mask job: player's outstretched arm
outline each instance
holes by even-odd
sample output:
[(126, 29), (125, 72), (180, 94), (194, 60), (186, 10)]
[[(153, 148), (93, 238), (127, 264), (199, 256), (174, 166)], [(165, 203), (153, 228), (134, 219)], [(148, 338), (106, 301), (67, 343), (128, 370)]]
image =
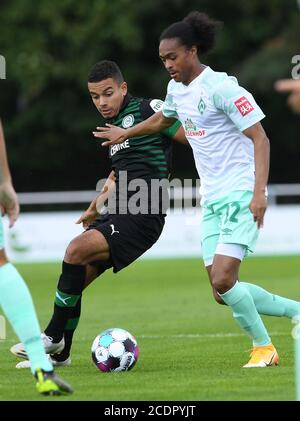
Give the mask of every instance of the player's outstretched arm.
[(111, 196), (115, 189), (115, 179), (116, 179), (114, 171), (111, 172), (104, 185), (100, 193), (91, 203), (89, 207), (81, 216), (76, 222), (76, 224), (83, 224), (83, 228), (87, 229), (89, 225), (96, 220), (100, 213), (101, 209), (108, 198)]
[(300, 91), (300, 80), (298, 79), (282, 79), (275, 82), (275, 89), (280, 92), (285, 92)]
[(254, 145), (255, 173), (255, 183), (253, 197), (249, 207), (257, 224), (258, 228), (263, 227), (264, 216), (267, 206), (266, 189), (269, 173), (270, 151), (270, 147), (269, 140), (260, 122), (258, 122), (242, 132), (253, 141)]
[(139, 136), (157, 133), (161, 132), (172, 125), (177, 120), (173, 118), (166, 118), (162, 112), (157, 112), (147, 119), (133, 127), (126, 129), (119, 128), (110, 124), (106, 124), (106, 127), (97, 127), (97, 131), (93, 133), (96, 138), (108, 139), (108, 141), (102, 143), (102, 146), (109, 146), (115, 144), (123, 143), (126, 139), (134, 137)]
[(9, 168), (8, 163), (4, 135), (2, 125), (0, 120), (0, 204), (1, 208), (3, 214), (7, 214), (9, 218), (9, 227), (13, 226), (19, 214), (19, 205), (17, 195), (13, 187)]
[(279, 92), (289, 92), (290, 94), (288, 98), (288, 104), (292, 110), (296, 113), (300, 114), (300, 81), (298, 78), (297, 80), (291, 79), (281, 79), (283, 80), (278, 80), (275, 84), (275, 89)]
[(179, 143), (186, 145), (186, 146), (190, 146), (188, 141), (185, 135), (185, 132), (182, 126), (177, 130), (177, 132), (172, 136), (172, 140), (173, 140)]

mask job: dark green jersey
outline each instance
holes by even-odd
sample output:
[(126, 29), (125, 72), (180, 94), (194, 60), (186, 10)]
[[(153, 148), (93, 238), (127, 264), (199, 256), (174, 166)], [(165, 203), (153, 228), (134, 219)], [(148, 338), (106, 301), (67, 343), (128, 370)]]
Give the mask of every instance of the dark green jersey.
[[(127, 175), (128, 181), (139, 178), (148, 181), (155, 178), (156, 179), (168, 178), (171, 169), (172, 147), (172, 142), (168, 136), (172, 136), (180, 127), (180, 123), (178, 122), (165, 132), (128, 139), (121, 144), (114, 145), (110, 147), (109, 154), (112, 161), (112, 168), (118, 177), (119, 171), (127, 171)], [(125, 98), (119, 114), (109, 122), (123, 128), (129, 128), (145, 120), (161, 109), (163, 102), (159, 100), (154, 100), (132, 97), (128, 95)]]
[[(158, 195), (151, 195), (151, 180), (157, 180), (168, 179), (171, 167), (172, 149), (172, 140), (169, 138), (176, 133), (180, 126), (180, 122), (177, 122), (163, 133), (141, 136), (127, 139), (121, 144), (117, 144), (110, 147), (109, 154), (116, 177), (116, 213), (123, 213), (122, 209), (127, 209), (131, 213), (129, 199), (136, 194), (140, 194), (138, 204), (142, 203), (147, 205), (141, 213), (149, 213), (149, 207), (158, 209), (158, 213), (165, 213), (165, 208), (162, 204), (162, 197), (166, 197), (167, 192), (165, 186)], [(109, 121), (112, 124), (126, 129), (135, 125), (145, 120), (162, 108), (163, 101), (138, 98), (126, 95), (119, 113), (115, 118)], [(140, 180), (146, 184), (146, 189), (141, 190), (138, 186)]]

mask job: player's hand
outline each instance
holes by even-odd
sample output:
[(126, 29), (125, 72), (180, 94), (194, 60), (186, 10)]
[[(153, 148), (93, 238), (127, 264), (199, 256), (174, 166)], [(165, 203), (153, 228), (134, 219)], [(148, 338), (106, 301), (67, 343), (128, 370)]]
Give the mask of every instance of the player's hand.
[(249, 206), (251, 212), (252, 212), (254, 220), (257, 224), (258, 229), (262, 228), (263, 226), (264, 221), (264, 217), (267, 207), (267, 198), (264, 192), (259, 192), (261, 193), (254, 193), (252, 200)]
[(288, 79), (284, 79), (277, 81), (275, 84), (275, 89), (280, 92), (290, 92), (290, 94), (288, 98), (288, 104), (292, 110), (296, 113), (300, 113), (300, 80)]
[(76, 224), (83, 224), (83, 228), (86, 229), (96, 220), (99, 215), (97, 211), (98, 210), (95, 210), (87, 209), (76, 222)]
[(2, 184), (0, 184), (0, 203), (2, 215), (7, 215), (9, 219), (9, 228), (13, 227), (13, 226), (19, 215), (20, 211), (20, 209), (16, 192), (15, 192), (14, 188), (10, 182), (6, 182)]
[(94, 137), (103, 139), (107, 139), (109, 140), (104, 142), (103, 141), (102, 146), (110, 146), (110, 145), (123, 143), (127, 138), (126, 134), (126, 130), (119, 127), (107, 123), (105, 127), (96, 127), (97, 131), (93, 133)]

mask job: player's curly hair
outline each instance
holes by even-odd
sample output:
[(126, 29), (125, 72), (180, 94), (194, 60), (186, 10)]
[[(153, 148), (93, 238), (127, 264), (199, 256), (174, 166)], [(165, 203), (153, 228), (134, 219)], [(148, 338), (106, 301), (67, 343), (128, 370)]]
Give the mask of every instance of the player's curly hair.
[(88, 82), (93, 83), (99, 82), (106, 79), (111, 78), (118, 82), (120, 84), (125, 81), (124, 80), (124, 79), (121, 71), (119, 67), (114, 61), (107, 60), (103, 60), (99, 62), (98, 62), (92, 67), (88, 76)]
[(192, 46), (196, 46), (200, 54), (206, 53), (214, 47), (216, 34), (217, 30), (222, 26), (222, 23), (214, 20), (204, 13), (201, 13), (197, 11), (192, 11), (181, 21), (173, 24), (163, 31), (160, 37), (160, 41), (171, 38), (176, 38), (180, 39), (182, 45), (185, 45), (189, 50)]

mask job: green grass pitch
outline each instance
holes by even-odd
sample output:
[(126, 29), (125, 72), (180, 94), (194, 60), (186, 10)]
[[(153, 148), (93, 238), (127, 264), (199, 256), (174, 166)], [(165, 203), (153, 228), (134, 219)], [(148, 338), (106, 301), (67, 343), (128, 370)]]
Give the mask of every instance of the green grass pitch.
[[(72, 367), (57, 369), (59, 373), (74, 386), (75, 392), (71, 397), (50, 398), (38, 396), (29, 370), (18, 370), (14, 368), (18, 360), (9, 352), (10, 346), (16, 342), (16, 337), (9, 326), (6, 340), (0, 342), (0, 400), (154, 400), (295, 400), (293, 341), (291, 336), (292, 324), (287, 318), (263, 317), (280, 357), (280, 366), (271, 368), (246, 370), (240, 367), (247, 362), (251, 345), (250, 339), (241, 332), (227, 307), (218, 305), (214, 302), (201, 260), (195, 259), (176, 260), (138, 261), (117, 275), (109, 271), (91, 285), (84, 293), (81, 322), (76, 333), (72, 356)], [(140, 349), (140, 358), (133, 371), (121, 373), (100, 373), (91, 362), (90, 348), (95, 335), (110, 327), (119, 327), (129, 330), (137, 339)], [(249, 258), (242, 265), (241, 280), (256, 283), (275, 293), (300, 300), (299, 278), (300, 268), (300, 258), (292, 257)], [(44, 328), (52, 311), (54, 293), (60, 269), (60, 264), (43, 264), (27, 265), (18, 265), (19, 270), (27, 281), (33, 296), (42, 326)]]

